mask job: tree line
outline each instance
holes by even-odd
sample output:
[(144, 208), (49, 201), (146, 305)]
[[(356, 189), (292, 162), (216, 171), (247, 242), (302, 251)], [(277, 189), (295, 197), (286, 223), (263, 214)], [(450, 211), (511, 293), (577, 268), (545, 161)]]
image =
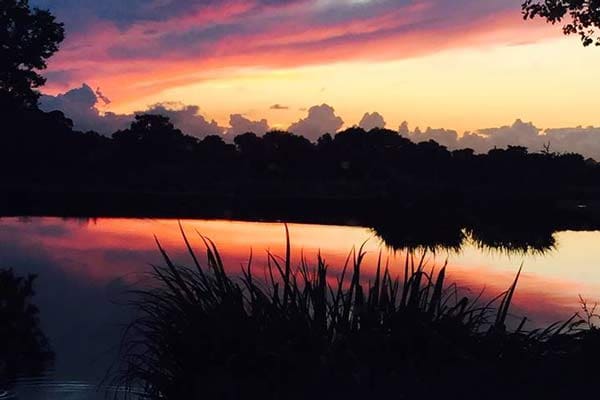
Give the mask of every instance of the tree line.
[(60, 112), (45, 113), (36, 109), (15, 109), (9, 117), (9, 130), (0, 137), (0, 164), (5, 186), (45, 189), (70, 188), (109, 190), (142, 190), (172, 192), (201, 191), (205, 188), (227, 187), (233, 184), (267, 186), (272, 190), (308, 190), (323, 195), (376, 193), (390, 194), (408, 187), (440, 187), (465, 190), (484, 188), (529, 191), (533, 190), (562, 191), (595, 185), (600, 177), (600, 169), (596, 163), (577, 154), (559, 154), (546, 150), (530, 153), (526, 148), (518, 146), (491, 150), (486, 154), (476, 154), (472, 149), (450, 150), (434, 141), (415, 143), (392, 130), (376, 128), (368, 132), (355, 126), (335, 134), (324, 134), (314, 143), (301, 136), (281, 131), (273, 131), (260, 136), (250, 132), (237, 136), (230, 142), (219, 136), (208, 136), (202, 139), (187, 135), (175, 127), (166, 116), (139, 114), (128, 129), (115, 132), (110, 138), (91, 132), (78, 132), (73, 130), (71, 121)]
[[(600, 173), (597, 163), (576, 154), (557, 154), (548, 150), (531, 153), (524, 147), (510, 146), (505, 149), (494, 149), (485, 154), (477, 154), (471, 149), (450, 151), (434, 141), (414, 143), (397, 132), (385, 129), (374, 129), (368, 132), (354, 126), (336, 134), (325, 134), (314, 143), (301, 136), (275, 130), (262, 136), (249, 132), (226, 142), (222, 136), (192, 137), (175, 128), (169, 119), (160, 115), (138, 115), (129, 128), (106, 137), (94, 132), (79, 132), (73, 129), (73, 123), (60, 111), (46, 113), (38, 109), (39, 89), (46, 80), (39, 74), (64, 38), (64, 27), (50, 12), (29, 7), (28, 0), (0, 0), (0, 104), (2, 133), (0, 137), (0, 177), (4, 193), (29, 193), (34, 200), (37, 194), (60, 193), (190, 193), (237, 197), (336, 199), (378, 198), (407, 203), (428, 197), (439, 203), (461, 202), (465, 200), (500, 201), (505, 198), (566, 199), (584, 199), (596, 196)], [(543, 6), (528, 0), (523, 6), (524, 17), (563, 18), (573, 6), (573, 18), (589, 15), (582, 27), (592, 29), (596, 20), (593, 7), (581, 8), (578, 2), (554, 7), (549, 1)]]

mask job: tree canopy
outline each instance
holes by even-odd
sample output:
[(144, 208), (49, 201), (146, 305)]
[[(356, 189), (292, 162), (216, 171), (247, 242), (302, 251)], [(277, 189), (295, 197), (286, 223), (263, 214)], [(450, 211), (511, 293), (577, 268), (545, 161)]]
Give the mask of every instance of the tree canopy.
[(53, 15), (48, 11), (30, 7), (28, 0), (0, 0), (0, 102), (6, 104), (10, 101), (22, 106), (33, 107), (37, 105), (39, 94), (35, 89), (43, 85), (46, 79), (37, 72), (46, 68), (48, 59), (57, 51), (64, 38), (64, 29), (62, 23), (58, 23)]
[(522, 5), (523, 15), (525, 19), (543, 18), (548, 22), (554, 24), (563, 24), (563, 31), (566, 35), (575, 34), (579, 35), (584, 46), (588, 46), (592, 44), (600, 47), (600, 0), (525, 0)]

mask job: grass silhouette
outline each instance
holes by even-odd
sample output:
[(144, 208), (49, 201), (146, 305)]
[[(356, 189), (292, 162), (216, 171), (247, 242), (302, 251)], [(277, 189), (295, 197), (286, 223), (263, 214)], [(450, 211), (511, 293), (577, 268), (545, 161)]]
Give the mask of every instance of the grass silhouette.
[(112, 382), (126, 395), (142, 389), (149, 399), (227, 399), (250, 398), (279, 399), (338, 398), (353, 399), (378, 396), (394, 398), (529, 398), (535, 397), (559, 398), (587, 390), (593, 376), (592, 368), (600, 352), (600, 336), (592, 321), (595, 309), (584, 304), (585, 317), (575, 315), (566, 322), (554, 324), (544, 329), (525, 330), (526, 317), (509, 329), (507, 319), (521, 270), (507, 291), (491, 299), (463, 297), (457, 287), (446, 283), (446, 265), (438, 270), (426, 266), (425, 256), (407, 255), (397, 277), (379, 255), (374, 278), (367, 282), (361, 275), (365, 254), (363, 248), (352, 250), (339, 274), (333, 275), (320, 254), (312, 267), (304, 258), (297, 267), (292, 265), (290, 241), (286, 226), (286, 253), (283, 258), (269, 253), (264, 276), (257, 273), (251, 257), (239, 276), (227, 272), (216, 245), (209, 239), (200, 235), (205, 246), (206, 264), (201, 263), (182, 228), (182, 237), (194, 264), (192, 268), (176, 265), (157, 240), (157, 245), (164, 259), (164, 266), (154, 266), (153, 275), (157, 284), (135, 292), (138, 316), (127, 329), (123, 338), (120, 367)]

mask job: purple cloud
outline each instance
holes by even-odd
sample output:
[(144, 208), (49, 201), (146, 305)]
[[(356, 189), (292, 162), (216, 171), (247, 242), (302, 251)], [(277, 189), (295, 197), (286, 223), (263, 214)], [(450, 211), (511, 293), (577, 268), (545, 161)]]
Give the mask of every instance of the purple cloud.
[(319, 106), (314, 106), (309, 109), (307, 117), (299, 120), (288, 128), (288, 131), (303, 136), (312, 141), (315, 141), (325, 133), (329, 133), (334, 134), (343, 126), (344, 122), (340, 117), (335, 114), (334, 108), (326, 104), (323, 104)]
[(249, 132), (252, 132), (258, 135), (262, 135), (269, 131), (270, 129), (269, 125), (266, 119), (263, 119), (259, 121), (253, 121), (247, 118), (240, 114), (232, 114), (230, 117), (230, 127), (227, 131), (228, 135), (234, 136), (242, 134)]
[(376, 112), (371, 113), (365, 113), (365, 114), (359, 123), (359, 127), (367, 131), (369, 131), (375, 128), (385, 128), (386, 124), (385, 120), (382, 115)]

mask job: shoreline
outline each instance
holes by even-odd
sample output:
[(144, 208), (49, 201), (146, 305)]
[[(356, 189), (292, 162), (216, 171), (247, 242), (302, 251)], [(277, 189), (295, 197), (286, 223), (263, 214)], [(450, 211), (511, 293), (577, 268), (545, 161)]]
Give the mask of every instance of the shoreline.
[(493, 225), (562, 230), (600, 230), (600, 201), (583, 202), (576, 199), (547, 200), (542, 196), (510, 196), (492, 198), (487, 196), (467, 196), (445, 197), (440, 194), (429, 194), (409, 197), (372, 195), (354, 196), (304, 196), (293, 194), (236, 196), (230, 193), (106, 192), (81, 191), (77, 192), (39, 191), (0, 192), (0, 217), (124, 218), (199, 219), (231, 219), (255, 222), (280, 222), (372, 227), (380, 225), (402, 225), (408, 227), (431, 224), (451, 226), (489, 224)]

